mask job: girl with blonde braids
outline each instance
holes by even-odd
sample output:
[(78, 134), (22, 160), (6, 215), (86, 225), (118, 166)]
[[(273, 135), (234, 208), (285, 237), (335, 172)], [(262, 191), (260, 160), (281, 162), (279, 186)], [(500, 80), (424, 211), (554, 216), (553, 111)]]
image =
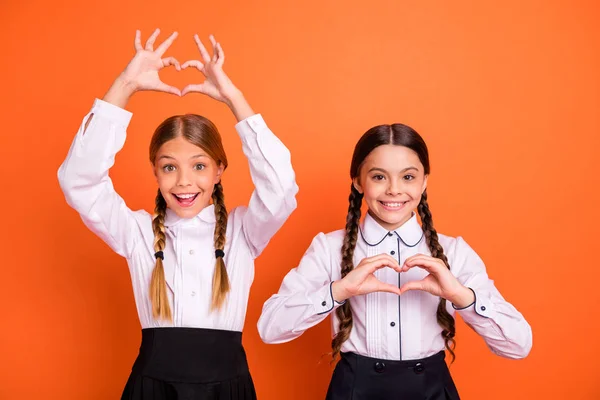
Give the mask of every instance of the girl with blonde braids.
[[(256, 395), (241, 340), (249, 293), (254, 274), (254, 261), (295, 208), (297, 188), (288, 150), (266, 125), (260, 114), (254, 113), (242, 94), (223, 71), (224, 51), (211, 35), (213, 55), (209, 54), (196, 34), (195, 39), (202, 59), (180, 64), (174, 57), (162, 57), (176, 37), (176, 32), (154, 50), (154, 43), (159, 33), (157, 29), (142, 48), (140, 32), (136, 33), (134, 57), (112, 85), (102, 100), (96, 100), (90, 112), (83, 120), (67, 156), (58, 173), (59, 181), (68, 203), (80, 214), (85, 224), (119, 254), (125, 257), (129, 266), (142, 333), (142, 346), (122, 395), (122, 399), (255, 399)], [(224, 192), (221, 177), (228, 164), (219, 133), (214, 124), (202, 116), (191, 114), (169, 117), (156, 129), (150, 143), (150, 160), (158, 185), (154, 215), (141, 211), (132, 212), (114, 189), (108, 172), (125, 141), (127, 127), (132, 115), (124, 108), (133, 94), (145, 90), (164, 92), (179, 96), (194, 92), (201, 93), (228, 105), (238, 121), (235, 127), (241, 139), (255, 188), (247, 207), (238, 207), (228, 214), (224, 201)], [(173, 66), (178, 70), (194, 66), (205, 76), (204, 83), (187, 86), (181, 91), (160, 81), (158, 72), (166, 66)]]
[[(427, 199), (427, 182), (430, 171), (428, 151), (424, 140), (410, 127), (400, 124), (374, 126), (362, 136), (355, 148), (350, 168), (351, 184), (346, 229), (317, 235), (297, 267), (291, 270), (284, 279), (279, 291), (265, 303), (258, 325), (261, 338), (268, 343), (282, 343), (292, 340), (331, 314), (333, 336), (332, 345), (334, 359), (339, 357), (326, 398), (330, 400), (426, 400), (459, 399), (458, 393), (445, 362), (445, 349), (454, 360), (455, 334), (455, 314), (460, 314), (464, 321), (482, 337), (493, 352), (506, 358), (523, 358), (529, 353), (532, 343), (531, 328), (521, 314), (503, 298), (488, 276), (483, 262), (461, 237), (455, 238), (436, 233)], [(365, 202), (369, 211), (361, 223), (361, 206)], [(419, 225), (415, 209), (422, 221)]]

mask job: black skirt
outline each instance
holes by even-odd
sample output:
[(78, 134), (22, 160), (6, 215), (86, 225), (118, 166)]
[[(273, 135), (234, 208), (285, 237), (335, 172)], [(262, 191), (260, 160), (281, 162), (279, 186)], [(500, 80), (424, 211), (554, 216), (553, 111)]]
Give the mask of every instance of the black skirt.
[(242, 343), (242, 332), (192, 328), (150, 328), (142, 330), (142, 341), (139, 354), (134, 364), (121, 398), (126, 400), (256, 400), (256, 395)]
[(444, 359), (446, 354), (442, 351), (432, 356), (423, 359), (402, 361), (376, 359), (351, 353), (342, 353), (341, 358), (334, 371), (327, 394), (326, 400), (459, 400), (459, 396)]

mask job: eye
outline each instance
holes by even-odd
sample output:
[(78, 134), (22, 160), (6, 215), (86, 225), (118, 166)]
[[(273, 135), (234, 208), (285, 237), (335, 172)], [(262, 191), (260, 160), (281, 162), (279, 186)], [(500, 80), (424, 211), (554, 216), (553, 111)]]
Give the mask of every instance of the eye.
[(204, 169), (207, 167), (203, 164), (199, 163), (194, 166), (194, 169), (199, 170), (199, 171)]
[(167, 164), (162, 167), (163, 171), (169, 173), (167, 172), (172, 172), (176, 170), (175, 166), (171, 165), (172, 164)]
[(403, 179), (409, 181), (411, 181), (415, 179), (416, 178), (412, 175), (408, 174), (404, 176)]
[(381, 181), (385, 179), (385, 177), (383, 175), (379, 174), (372, 176), (372, 179), (376, 181)]

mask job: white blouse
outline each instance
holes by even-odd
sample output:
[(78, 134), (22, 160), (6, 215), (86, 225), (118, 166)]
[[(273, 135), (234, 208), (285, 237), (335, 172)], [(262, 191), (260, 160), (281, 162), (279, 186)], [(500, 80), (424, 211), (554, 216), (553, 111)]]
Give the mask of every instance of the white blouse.
[[(295, 195), (298, 191), (288, 149), (269, 129), (260, 115), (254, 115), (236, 124), (236, 129), (241, 139), (244, 153), (248, 159), (252, 179), (255, 187), (248, 206), (235, 208), (229, 216), (226, 234), (225, 261), (231, 288), (224, 306), (218, 311), (210, 312), (212, 281), (215, 264), (214, 234), (215, 224), (214, 206), (210, 205), (193, 218), (183, 219), (167, 208), (165, 224), (167, 238), (164, 253), (164, 264), (168, 295), (173, 313), (173, 322), (154, 320), (149, 295), (150, 280), (155, 263), (153, 244), (152, 216), (144, 210), (132, 211), (115, 191), (108, 172), (114, 163), (115, 155), (123, 147), (132, 113), (97, 98), (90, 112), (83, 120), (65, 160), (58, 171), (59, 182), (69, 205), (79, 213), (85, 224), (116, 252), (127, 259), (138, 313), (142, 328), (161, 327), (195, 327), (239, 331), (243, 328), (249, 292), (254, 276), (254, 261), (296, 207)], [(92, 113), (93, 117), (84, 135), (85, 123)]]
[[(379, 292), (349, 298), (353, 315), (353, 326), (350, 337), (343, 345), (341, 350), (375, 358), (397, 360), (420, 359), (434, 354), (445, 348), (436, 314), (439, 298), (423, 291), (409, 291), (402, 295)], [(341, 305), (332, 298), (331, 282), (341, 279), (341, 251), (345, 230), (340, 230), (325, 234), (319, 232), (297, 267), (291, 270), (284, 279), (279, 291), (265, 303), (258, 325), (259, 333), (265, 343), (280, 343), (292, 340), (323, 320), (332, 313), (332, 334), (337, 334), (339, 321), (334, 310)], [(532, 345), (532, 331), (524, 317), (504, 299), (489, 278), (482, 260), (461, 237), (455, 238), (439, 235), (439, 240), (449, 261), (451, 271), (462, 284), (473, 289), (477, 298), (473, 305), (458, 311), (447, 301), (447, 309), (450, 314), (459, 313), (465, 322), (481, 336), (494, 353), (509, 358), (522, 358), (528, 354)], [(362, 224), (354, 255), (354, 266), (364, 258), (386, 253), (396, 257), (401, 265), (409, 257), (418, 253), (431, 255), (416, 215), (396, 230), (389, 233), (368, 214)], [(423, 269), (413, 268), (404, 273), (398, 273), (390, 268), (383, 268), (375, 272), (376, 278), (383, 282), (400, 286), (406, 282), (423, 279), (428, 273)]]

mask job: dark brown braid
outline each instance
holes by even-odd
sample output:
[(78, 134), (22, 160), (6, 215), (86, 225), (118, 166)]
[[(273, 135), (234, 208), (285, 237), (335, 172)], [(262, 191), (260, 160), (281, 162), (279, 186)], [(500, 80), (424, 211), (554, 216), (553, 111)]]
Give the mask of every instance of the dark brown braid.
[[(349, 205), (346, 223), (344, 240), (342, 247), (341, 278), (343, 278), (354, 269), (353, 257), (358, 237), (358, 232), (363, 195), (357, 191), (353, 184), (351, 186), (351, 193), (349, 197)], [(339, 355), (342, 344), (349, 338), (353, 325), (352, 312), (349, 301), (346, 301), (343, 305), (337, 308), (336, 313), (339, 320), (339, 328), (338, 332), (332, 341), (332, 356), (334, 360)]]
[[(393, 145), (407, 147), (417, 154), (424, 169), (424, 173), (427, 177), (430, 172), (429, 156), (427, 147), (422, 137), (409, 126), (402, 124), (393, 124), (391, 125), (378, 125), (368, 130), (359, 140), (355, 147), (350, 168), (350, 176), (353, 181), (360, 178), (360, 170), (367, 156), (377, 147), (383, 145)], [(360, 207), (362, 200), (362, 196), (353, 186), (350, 198), (350, 205), (347, 218), (346, 233), (343, 244), (341, 270), (342, 278), (350, 272), (353, 268), (352, 260), (357, 240), (358, 225), (360, 217)], [(427, 192), (424, 192), (418, 209), (427, 243), (433, 257), (441, 259), (449, 269), (448, 261), (438, 240), (437, 233), (434, 228), (431, 214), (427, 202)], [(333, 355), (334, 359), (339, 353), (343, 342), (348, 339), (352, 328), (352, 315), (350, 305), (348, 301), (342, 306), (336, 310), (339, 321), (339, 331), (332, 341)], [(437, 321), (443, 330), (442, 336), (454, 362), (455, 334), (455, 322), (452, 316), (446, 311), (446, 299), (440, 299), (437, 311)]]
[[(154, 318), (172, 321), (172, 314), (167, 295), (165, 276), (163, 262), (162, 258), (157, 257), (155, 266), (152, 275), (150, 285), (150, 297), (152, 305), (152, 310)], [(155, 214), (152, 221), (152, 225), (154, 234), (154, 252), (164, 251), (166, 240), (164, 223), (166, 210), (166, 203), (159, 189), (155, 201)]]
[[(441, 245), (439, 243), (437, 233), (433, 225), (432, 215), (429, 208), (427, 200), (427, 192), (425, 191), (418, 206), (419, 215), (421, 219), (423, 231), (429, 248), (431, 253), (432, 257), (442, 260), (448, 269), (450, 269), (450, 265)], [(455, 321), (452, 315), (446, 310), (446, 299), (440, 298), (437, 310), (437, 322), (443, 329), (441, 334), (445, 342), (445, 345), (452, 358), (453, 363), (455, 359), (455, 355), (454, 351), (456, 344), (454, 337), (456, 332), (455, 325)]]
[[(213, 201), (216, 220), (214, 235), (214, 244), (215, 250), (219, 250), (223, 251), (226, 243), (226, 233), (228, 216), (224, 200), (224, 196), (222, 184), (220, 182), (215, 185), (212, 197)], [(228, 276), (223, 257), (217, 257), (213, 278), (212, 299), (211, 309), (218, 309), (222, 306), (227, 295), (230, 289)]]

